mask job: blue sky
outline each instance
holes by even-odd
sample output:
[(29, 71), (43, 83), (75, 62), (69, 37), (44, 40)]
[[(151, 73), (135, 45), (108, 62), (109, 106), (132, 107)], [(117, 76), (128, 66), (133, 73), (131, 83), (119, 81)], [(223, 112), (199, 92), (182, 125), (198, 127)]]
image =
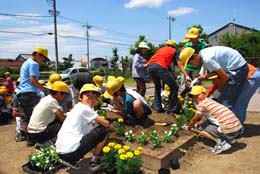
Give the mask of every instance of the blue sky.
[[(86, 29), (82, 26), (87, 23), (92, 26), (89, 31), (90, 39), (89, 43), (90, 59), (98, 56), (110, 58), (112, 55), (112, 48), (118, 47), (118, 54), (121, 56), (129, 55), (129, 49), (135, 42), (141, 34), (146, 36), (146, 39), (156, 45), (163, 43), (169, 38), (169, 23), (167, 19), (168, 15), (174, 16), (175, 20), (172, 24), (172, 28), (171, 32), (172, 38), (178, 42), (182, 41), (188, 27), (198, 23), (203, 27), (205, 32), (209, 34), (230, 22), (235, 18), (235, 23), (260, 30), (260, 21), (258, 15), (260, 8), (260, 0), (252, 0), (248, 1), (244, 0), (56, 0), (58, 10), (60, 14), (57, 19), (58, 23), (58, 37), (59, 59), (71, 53), (76, 60), (86, 60), (87, 47), (86, 34)], [(49, 57), (55, 61), (54, 36), (46, 33), (53, 33), (53, 17), (49, 17), (48, 10), (52, 10), (52, 6), (45, 0), (0, 0), (0, 58), (9, 58), (13, 59), (20, 53), (31, 53), (34, 47), (38, 45), (46, 46), (49, 50)], [(24, 17), (20, 15), (30, 16), (32, 17)], [(14, 14), (19, 16), (9, 16)]]

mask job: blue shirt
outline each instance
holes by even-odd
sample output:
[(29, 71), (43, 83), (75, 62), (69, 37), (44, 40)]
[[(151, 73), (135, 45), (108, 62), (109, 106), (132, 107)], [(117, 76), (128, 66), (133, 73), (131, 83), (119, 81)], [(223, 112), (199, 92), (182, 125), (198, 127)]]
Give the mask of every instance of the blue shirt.
[(130, 114), (131, 116), (135, 116), (135, 113), (133, 109), (134, 107), (133, 108), (133, 103), (135, 99), (133, 99), (130, 95), (126, 93), (125, 100), (124, 99), (123, 109), (122, 109), (124, 113)]
[(214, 47), (205, 48), (200, 51), (200, 56), (201, 54), (202, 59), (210, 73), (217, 70), (222, 69), (227, 72), (228, 71), (236, 70), (237, 69), (243, 66), (247, 63), (240, 53), (238, 51), (228, 47), (222, 46), (212, 46)]
[(20, 72), (20, 79), (21, 79), (20, 83), (18, 87), (17, 94), (21, 93), (30, 92), (34, 92), (36, 93), (38, 88), (33, 85), (30, 80), (30, 77), (33, 76), (38, 80), (39, 78), (39, 64), (31, 58), (29, 59), (23, 63)]

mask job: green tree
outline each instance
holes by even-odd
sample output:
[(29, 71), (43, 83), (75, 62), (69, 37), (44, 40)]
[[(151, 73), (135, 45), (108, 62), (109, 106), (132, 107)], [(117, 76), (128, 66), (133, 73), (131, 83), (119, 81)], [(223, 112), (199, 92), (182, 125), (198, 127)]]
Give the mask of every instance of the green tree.
[(63, 57), (62, 59), (64, 60), (60, 67), (60, 70), (65, 70), (65, 69), (73, 67), (74, 63), (73, 64), (74, 61), (72, 53), (71, 55), (70, 53), (68, 57)]
[(245, 57), (258, 57), (258, 59), (247, 59), (247, 62), (252, 64), (256, 66), (260, 66), (260, 59), (259, 61), (260, 53), (260, 32), (253, 32), (251, 33), (246, 33), (239, 36), (230, 34), (226, 34), (222, 36), (220, 40), (220, 44), (226, 46), (233, 48), (237, 50)]
[(110, 65), (113, 70), (114, 73), (116, 73), (116, 69), (118, 69), (117, 63), (119, 59), (118, 52), (117, 54), (118, 49), (116, 48), (112, 48), (113, 54), (113, 56), (110, 61)]

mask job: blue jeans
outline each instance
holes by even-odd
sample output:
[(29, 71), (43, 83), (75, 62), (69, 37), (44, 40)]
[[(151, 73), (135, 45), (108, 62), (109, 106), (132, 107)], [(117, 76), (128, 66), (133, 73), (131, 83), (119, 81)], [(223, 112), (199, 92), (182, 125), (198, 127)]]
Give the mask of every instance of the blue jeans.
[(148, 68), (148, 72), (150, 75), (150, 76), (154, 83), (155, 87), (154, 95), (155, 97), (155, 106), (154, 106), (156, 110), (162, 110), (162, 106), (161, 91), (162, 90), (161, 81), (162, 81), (169, 86), (170, 90), (169, 100), (168, 107), (167, 111), (172, 112), (177, 112), (178, 108), (177, 109), (178, 99), (178, 85), (173, 75), (169, 70), (164, 68), (158, 64), (154, 63), (151, 63)]
[(260, 69), (257, 69), (247, 81), (245, 84), (241, 94), (240, 95), (237, 101), (235, 108), (235, 115), (237, 116), (241, 123), (242, 123), (245, 121), (246, 117), (246, 112), (248, 104), (251, 98), (258, 88), (259, 86), (260, 88)]
[(221, 94), (218, 99), (218, 102), (229, 108), (229, 109), (235, 113), (235, 106), (239, 97), (242, 92), (244, 86), (247, 81), (248, 67), (246, 63), (245, 65), (235, 70), (226, 72), (228, 73), (228, 79), (222, 91), (221, 90)]

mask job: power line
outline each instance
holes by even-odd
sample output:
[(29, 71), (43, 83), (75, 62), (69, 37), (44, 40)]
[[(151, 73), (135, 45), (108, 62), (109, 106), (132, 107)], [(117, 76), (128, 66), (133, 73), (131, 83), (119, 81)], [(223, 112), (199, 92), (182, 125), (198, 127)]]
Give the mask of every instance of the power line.
[(4, 13), (0, 12), (0, 15), (5, 16), (20, 17), (30, 17), (35, 18), (39, 17), (40, 18), (45, 17), (43, 18), (47, 17), (51, 17), (53, 16), (48, 16), (36, 15), (32, 15), (18, 14), (12, 14)]

